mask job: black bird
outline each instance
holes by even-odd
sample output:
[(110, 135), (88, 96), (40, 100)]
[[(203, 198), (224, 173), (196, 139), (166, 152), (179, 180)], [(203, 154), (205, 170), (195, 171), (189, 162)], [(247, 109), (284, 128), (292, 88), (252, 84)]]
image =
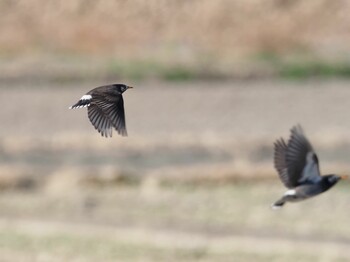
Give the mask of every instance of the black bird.
[(87, 107), (89, 120), (98, 132), (103, 136), (108, 137), (112, 137), (112, 131), (114, 127), (121, 136), (127, 136), (127, 133), (125, 119), (124, 104), (122, 94), (124, 92), (128, 89), (133, 87), (122, 84), (111, 84), (113, 85), (108, 85), (97, 87), (93, 89), (86, 94), (82, 96), (80, 100), (77, 103), (70, 107), (70, 109), (85, 107)]
[(320, 194), (326, 191), (332, 187), (341, 179), (346, 179), (348, 176), (340, 176), (332, 174), (321, 176), (320, 174), (318, 158), (310, 143), (305, 136), (300, 125), (296, 125), (291, 130), (291, 135), (287, 145), (282, 137), (274, 143), (274, 165), (282, 182), (288, 189), (282, 197), (272, 205), (273, 210), (280, 208), (287, 202), (297, 202)]

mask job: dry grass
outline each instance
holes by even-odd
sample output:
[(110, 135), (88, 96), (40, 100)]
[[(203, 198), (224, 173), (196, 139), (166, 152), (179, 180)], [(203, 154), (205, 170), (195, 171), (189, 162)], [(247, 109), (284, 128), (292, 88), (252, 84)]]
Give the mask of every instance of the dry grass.
[(258, 0), (251, 2), (222, 0), (213, 2), (209, 0), (201, 1), (111, 1), (96, 1), (74, 0), (68, 3), (62, 2), (35, 0), (26, 1), (21, 0), (13, 2), (1, 1), (1, 31), (0, 46), (2, 50), (18, 50), (44, 47), (53, 50), (67, 50), (114, 54), (121, 56), (126, 53), (136, 55), (143, 56), (143, 50), (150, 54), (154, 53), (159, 48), (174, 48), (184, 52), (194, 50), (199, 52), (216, 53), (218, 49), (223, 57), (228, 53), (239, 54), (243, 51), (258, 53), (262, 51), (283, 51), (298, 48), (313, 48), (317, 44), (323, 46), (322, 41), (329, 41), (330, 33), (333, 41), (343, 44), (343, 48), (347, 48), (345, 43), (350, 34), (347, 29), (348, 19), (347, 15), (349, 7), (345, 2), (323, 1), (294, 2), (282, 0), (276, 1), (271, 0), (265, 1)]
[(57, 193), (39, 191), (29, 192), (2, 192), (0, 196), (0, 257), (1, 261), (170, 261), (232, 261), (233, 256), (237, 262), (256, 261), (345, 261), (349, 259), (348, 247), (349, 241), (348, 216), (349, 192), (346, 185), (339, 185), (323, 196), (298, 204), (290, 204), (279, 212), (270, 211), (269, 204), (278, 197), (282, 190), (280, 184), (262, 183), (243, 184), (209, 187), (177, 186), (153, 186), (147, 189), (137, 186), (125, 186), (113, 189), (97, 190), (65, 190)]
[[(286, 57), (297, 54), (297, 60), (309, 56), (328, 61), (343, 59), (343, 54), (349, 51), (348, 42), (350, 34), (348, 28), (349, 20), (348, 15), (350, 7), (345, 1), (296, 1), (280, 0), (230, 1), (226, 0), (212, 1), (160, 1), (156, 0), (120, 1), (98, 1), (74, 0), (67, 2), (32, 0), (7, 1), (3, 0), (0, 3), (1, 10), (0, 21), (0, 52), (5, 59), (2, 71), (10, 76), (14, 70), (22, 75), (38, 73), (41, 77), (53, 71), (60, 78), (81, 77), (90, 75), (106, 76), (117, 75), (127, 77), (142, 77), (142, 71), (146, 71), (147, 76), (167, 74), (176, 70), (180, 70), (174, 77), (187, 77), (201, 72), (202, 76), (234, 74), (238, 76), (248, 76), (252, 71), (270, 75), (272, 64), (265, 63), (266, 53)], [(149, 73), (147, 68), (154, 68)], [(18, 61), (12, 58), (17, 57)]]

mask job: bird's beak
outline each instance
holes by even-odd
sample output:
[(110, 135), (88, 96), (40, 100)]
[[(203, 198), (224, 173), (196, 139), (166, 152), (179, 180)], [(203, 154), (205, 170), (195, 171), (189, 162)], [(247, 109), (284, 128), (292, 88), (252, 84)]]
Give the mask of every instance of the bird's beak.
[(127, 86), (127, 89), (134, 88), (131, 86)]
[(341, 175), (340, 178), (343, 179), (349, 179), (349, 176), (347, 175)]

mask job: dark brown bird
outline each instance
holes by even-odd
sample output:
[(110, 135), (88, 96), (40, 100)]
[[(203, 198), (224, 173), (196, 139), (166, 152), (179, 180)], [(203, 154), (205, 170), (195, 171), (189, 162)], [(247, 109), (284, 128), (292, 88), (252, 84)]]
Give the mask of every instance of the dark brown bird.
[(318, 158), (310, 143), (305, 136), (300, 125), (292, 127), (290, 138), (287, 145), (282, 137), (274, 143), (274, 165), (282, 182), (288, 189), (282, 197), (272, 205), (273, 209), (281, 208), (286, 202), (295, 202), (307, 199), (322, 193), (328, 190), (336, 184), (341, 179), (346, 179), (348, 176), (340, 176), (332, 174), (321, 176), (320, 174)]
[(125, 120), (124, 103), (122, 93), (128, 89), (133, 87), (122, 84), (114, 84), (97, 87), (93, 89), (86, 94), (82, 96), (80, 100), (77, 103), (70, 107), (70, 109), (85, 107), (87, 107), (89, 120), (98, 132), (103, 136), (108, 137), (112, 137), (112, 133), (113, 127), (121, 136), (127, 136), (127, 132)]

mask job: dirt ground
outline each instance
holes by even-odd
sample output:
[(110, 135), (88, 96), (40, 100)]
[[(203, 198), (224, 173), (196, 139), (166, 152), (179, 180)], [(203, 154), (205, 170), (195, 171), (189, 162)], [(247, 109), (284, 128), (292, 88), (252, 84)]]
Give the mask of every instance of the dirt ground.
[(289, 205), (279, 212), (270, 211), (269, 205), (283, 193), (284, 189), (278, 180), (272, 166), (272, 143), (279, 136), (288, 136), (289, 130), (296, 123), (301, 123), (319, 155), (323, 173), (350, 171), (349, 161), (350, 127), (348, 103), (350, 92), (347, 81), (324, 81), (292, 82), (269, 81), (251, 82), (227, 82), (163, 83), (159, 82), (131, 83), (135, 88), (126, 92), (124, 96), (129, 137), (123, 138), (115, 135), (110, 139), (102, 138), (89, 123), (85, 109), (69, 110), (69, 106), (98, 83), (63, 84), (29, 83), (4, 86), (0, 89), (1, 121), (0, 140), (0, 261), (270, 261), (349, 261), (349, 183), (343, 182), (322, 196), (299, 204)]
[(349, 169), (348, 158), (350, 138), (350, 127), (348, 102), (350, 90), (346, 81), (316, 81), (290, 82), (274, 81), (166, 83), (159, 82), (137, 83), (127, 83), (136, 87), (124, 93), (127, 126), (129, 137), (125, 138), (116, 135), (111, 139), (102, 138), (94, 129), (88, 120), (86, 110), (68, 110), (69, 106), (76, 102), (80, 97), (92, 88), (98, 83), (56, 84), (43, 83), (35, 84), (20, 84), (0, 89), (0, 102), (3, 108), (0, 112), (1, 127), (0, 132), (0, 168), (20, 173), (52, 174), (66, 172), (86, 174), (86, 169), (102, 173), (114, 172), (147, 175), (173, 176), (211, 174), (218, 177), (228, 175), (275, 177), (272, 165), (272, 144), (279, 137), (288, 137), (291, 126), (301, 123), (319, 155), (324, 172), (345, 171)]
[(319, 197), (299, 204), (291, 204), (276, 212), (269, 209), (269, 204), (282, 192), (280, 184), (274, 183), (236, 184), (207, 187), (185, 186), (157, 186), (146, 183), (138, 187), (134, 186), (109, 187), (102, 190), (83, 189), (56, 193), (46, 191), (9, 192), (1, 193), (0, 198), (1, 217), (0, 222), (0, 261), (234, 261), (348, 261), (350, 257), (348, 247), (350, 242), (348, 222), (349, 212), (349, 185), (339, 185), (330, 192)]

